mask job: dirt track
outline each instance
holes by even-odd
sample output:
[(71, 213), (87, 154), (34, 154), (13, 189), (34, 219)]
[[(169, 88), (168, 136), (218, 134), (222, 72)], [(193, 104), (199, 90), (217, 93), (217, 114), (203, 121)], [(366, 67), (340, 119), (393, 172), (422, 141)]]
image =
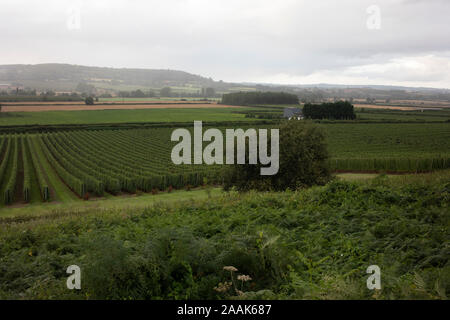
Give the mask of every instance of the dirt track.
[(194, 103), (182, 104), (177, 103), (169, 104), (151, 104), (147, 105), (143, 104), (133, 104), (95, 105), (76, 104), (70, 103), (55, 105), (48, 104), (46, 105), (36, 103), (33, 105), (20, 106), (8, 105), (3, 105), (2, 112), (30, 112), (53, 111), (68, 111), (91, 110), (116, 110), (125, 109), (129, 110), (136, 109), (158, 109), (189, 108), (228, 108), (232, 107), (235, 108), (236, 106), (213, 104), (198, 104)]
[[(168, 100), (135, 100), (137, 101), (129, 100), (125, 100), (124, 103), (120, 100), (114, 101), (106, 101), (96, 102), (99, 104), (132, 104), (139, 103), (146, 104), (144, 103), (153, 104), (175, 104), (179, 103), (186, 104), (190, 103), (195, 104), (201, 104), (209, 102), (195, 101)], [(28, 105), (32, 106), (39, 105), (85, 105), (84, 101), (30, 101), (32, 102), (22, 101), (23, 102), (0, 102), (3, 106), (14, 105), (19, 105), (23, 106)]]

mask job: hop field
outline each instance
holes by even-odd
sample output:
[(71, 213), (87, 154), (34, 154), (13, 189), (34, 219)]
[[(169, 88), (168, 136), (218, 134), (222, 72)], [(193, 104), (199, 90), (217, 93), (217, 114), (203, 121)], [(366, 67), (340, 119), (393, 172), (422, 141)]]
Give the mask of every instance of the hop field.
[(356, 123), (354, 124), (332, 124), (322, 125), (328, 138), (328, 147), (331, 158), (329, 162), (331, 170), (335, 171), (398, 172), (424, 172), (442, 169), (450, 167), (450, 123), (431, 123), (427, 124), (421, 123), (417, 124), (411, 123), (396, 124), (388, 123), (377, 124), (373, 123), (369, 124)]
[[(171, 149), (177, 143), (169, 141), (173, 128), (145, 128), (147, 129), (85, 130), (58, 131), (47, 133), (8, 134), (0, 136), (0, 190), (3, 204), (49, 201), (63, 201), (86, 199), (94, 197), (107, 197), (124, 193), (156, 192), (200, 186), (206, 183), (213, 184), (221, 182), (220, 166), (194, 165), (174, 165), (170, 159)], [(330, 155), (329, 164), (332, 171), (378, 172), (425, 172), (450, 168), (450, 124), (445, 123), (423, 124), (344, 124), (321, 124), (326, 135)]]
[(144, 130), (115, 130), (62, 132), (42, 134), (6, 135), (1, 138), (0, 147), (2, 158), (0, 170), (0, 176), (5, 183), (1, 184), (5, 205), (16, 201), (28, 202), (33, 189), (39, 189), (41, 201), (58, 200), (66, 193), (70, 192), (83, 199), (87, 199), (91, 196), (115, 195), (124, 192), (130, 193), (143, 192), (156, 192), (174, 188), (195, 187), (208, 182), (214, 183), (217, 170), (216, 166), (176, 166), (170, 161), (171, 146), (169, 129), (148, 129)]

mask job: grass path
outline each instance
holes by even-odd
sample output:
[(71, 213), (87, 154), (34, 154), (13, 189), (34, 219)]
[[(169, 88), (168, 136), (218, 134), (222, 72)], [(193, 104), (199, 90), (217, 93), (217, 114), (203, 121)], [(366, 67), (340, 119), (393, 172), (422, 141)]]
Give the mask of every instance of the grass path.
[(221, 188), (210, 188), (208, 189), (198, 189), (190, 191), (181, 190), (168, 193), (162, 193), (155, 195), (150, 194), (123, 196), (118, 196), (107, 198), (102, 198), (95, 200), (71, 202), (67, 203), (51, 203), (29, 204), (19, 207), (6, 207), (0, 208), (0, 223), (2, 218), (8, 218), (20, 216), (24, 218), (35, 216), (45, 216), (55, 214), (60, 214), (64, 211), (71, 212), (77, 212), (91, 210), (97, 208), (100, 210), (113, 209), (127, 209), (131, 208), (135, 209), (144, 208), (159, 202), (175, 202), (180, 201), (205, 199), (218, 196), (222, 194)]

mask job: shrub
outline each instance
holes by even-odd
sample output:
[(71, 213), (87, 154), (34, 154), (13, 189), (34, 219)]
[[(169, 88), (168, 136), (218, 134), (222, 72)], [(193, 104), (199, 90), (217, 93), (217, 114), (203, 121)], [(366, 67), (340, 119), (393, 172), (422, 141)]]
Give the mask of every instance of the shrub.
[(353, 106), (350, 102), (346, 101), (336, 101), (338, 102), (330, 103), (314, 104), (308, 103), (304, 105), (303, 111), (305, 118), (314, 119), (339, 119), (352, 120), (356, 119)]
[(242, 191), (251, 189), (264, 190), (284, 190), (288, 188), (295, 189), (315, 185), (321, 185), (330, 180), (330, 175), (328, 167), (328, 154), (323, 133), (318, 127), (309, 123), (292, 121), (286, 121), (280, 128), (279, 155), (279, 169), (278, 173), (272, 176), (261, 176), (260, 171), (261, 165), (234, 165), (224, 170), (224, 184), (225, 190), (229, 190), (233, 186)]

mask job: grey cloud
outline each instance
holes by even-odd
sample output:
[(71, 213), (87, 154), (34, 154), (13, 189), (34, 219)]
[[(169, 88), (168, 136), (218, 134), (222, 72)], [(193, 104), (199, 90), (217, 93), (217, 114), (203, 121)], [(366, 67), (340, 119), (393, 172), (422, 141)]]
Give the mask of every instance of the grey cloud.
[[(450, 1), (388, 0), (297, 1), (293, 0), (276, 1), (260, 0), (239, 1), (235, 0), (212, 1), (206, 0), (134, 1), (111, 0), (107, 1), (43, 1), (3, 0), (0, 15), (0, 29), (2, 36), (2, 49), (0, 53), (0, 63), (22, 63), (61, 62), (105, 66), (179, 69), (224, 80), (243, 81), (276, 79), (279, 74), (289, 75), (289, 79), (305, 79), (312, 74), (324, 74), (323, 82), (327, 82), (327, 75), (343, 72), (347, 74), (346, 81), (352, 81), (350, 69), (364, 66), (391, 65), (398, 59), (420, 59), (425, 66), (418, 71), (411, 65), (407, 77), (399, 79), (393, 67), (378, 77), (381, 85), (394, 81), (427, 83), (431, 73), (441, 86), (450, 87), (448, 80), (443, 74), (437, 75), (435, 63), (449, 62), (450, 43), (447, 39), (450, 29), (447, 17), (450, 13)], [(366, 26), (368, 15), (366, 9), (374, 3), (379, 6), (381, 13), (381, 30), (369, 30)], [(81, 28), (77, 30), (68, 30), (69, 8), (79, 8)], [(431, 55), (438, 60), (423, 59)]]

